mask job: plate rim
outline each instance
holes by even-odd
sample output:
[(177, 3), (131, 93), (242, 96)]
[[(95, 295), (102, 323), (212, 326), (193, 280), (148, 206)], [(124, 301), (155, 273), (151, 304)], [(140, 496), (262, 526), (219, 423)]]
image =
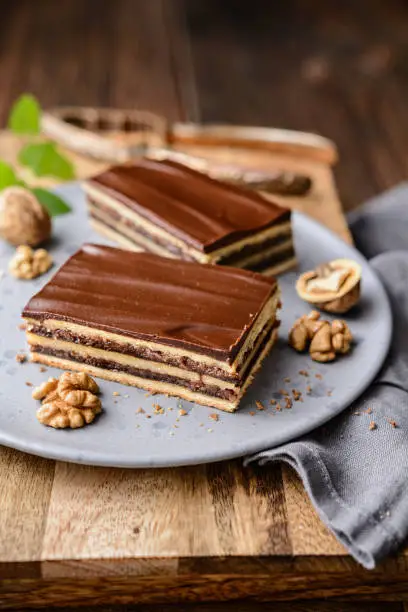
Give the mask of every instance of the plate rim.
[(369, 262), (354, 246), (347, 243), (333, 231), (306, 214), (298, 211), (293, 211), (293, 219), (295, 227), (300, 221), (303, 232), (309, 228), (312, 233), (314, 228), (324, 232), (335, 242), (340, 243), (353, 254), (353, 258), (369, 266), (378, 286), (380, 297), (384, 305), (384, 336), (381, 348), (364, 376), (364, 386), (351, 393), (346, 407), (343, 402), (323, 415), (319, 413), (311, 421), (290, 429), (290, 433), (283, 431), (281, 435), (276, 438), (271, 447), (271, 442), (263, 439), (250, 444), (236, 445), (230, 451), (213, 448), (211, 452), (211, 457), (198, 458), (189, 451), (165, 462), (162, 457), (155, 459), (155, 455), (143, 458), (127, 459), (119, 455), (116, 460), (105, 457), (103, 451), (97, 451), (93, 450), (82, 453), (60, 445), (55, 441), (45, 446), (44, 442), (21, 440), (16, 434), (0, 431), (0, 444), (30, 454), (53, 460), (85, 465), (127, 469), (166, 468), (199, 465), (244, 457), (270, 448), (275, 448), (307, 434), (328, 422), (347, 409), (360, 396), (365, 392), (380, 370), (387, 356), (392, 338), (393, 326), (391, 306), (385, 289), (375, 269), (370, 266)]

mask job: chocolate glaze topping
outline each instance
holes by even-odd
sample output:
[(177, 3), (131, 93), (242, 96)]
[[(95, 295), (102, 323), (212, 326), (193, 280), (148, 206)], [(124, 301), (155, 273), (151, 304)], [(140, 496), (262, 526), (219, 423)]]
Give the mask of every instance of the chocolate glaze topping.
[(136, 163), (112, 167), (89, 181), (94, 186), (104, 191), (142, 216), (201, 251), (210, 252), (275, 224), (281, 223), (290, 219), (290, 210), (273, 203), (252, 191), (222, 183), (175, 162), (166, 161), (160, 162), (146, 159)]
[(23, 316), (41, 320), (51, 318), (75, 323), (135, 338), (144, 339), (163, 344), (182, 347), (220, 359), (230, 361), (234, 358), (262, 307), (275, 292), (277, 284), (276, 279), (264, 277), (256, 273), (232, 268), (199, 264), (178, 260), (172, 260), (147, 253), (135, 253), (109, 247), (89, 244), (84, 246), (68, 260), (45, 287), (30, 300), (23, 312)]

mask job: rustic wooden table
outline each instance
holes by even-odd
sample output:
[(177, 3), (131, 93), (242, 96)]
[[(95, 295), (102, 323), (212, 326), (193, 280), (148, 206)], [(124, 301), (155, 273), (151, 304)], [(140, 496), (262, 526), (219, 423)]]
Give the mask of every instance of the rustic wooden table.
[[(319, 131), (339, 142), (341, 158), (338, 175), (343, 200), (349, 208), (373, 193), (405, 177), (404, 141), (408, 131), (402, 101), (407, 84), (405, 73), (407, 9), (394, 0), (387, 4), (388, 22), (381, 2), (361, 1), (359, 9), (334, 3), (285, 3), (251, 2), (249, 10), (238, 3), (207, 1), (182, 2), (123, 0), (111, 3), (68, 1), (32, 3), (28, 1), (4, 2), (4, 17), (0, 22), (0, 75), (4, 84), (0, 106), (3, 119), (10, 101), (21, 91), (34, 91), (45, 104), (100, 104), (146, 106), (176, 119), (232, 121)], [(75, 466), (31, 457), (6, 448), (0, 448), (0, 609), (83, 605), (85, 610), (132, 610), (134, 602), (150, 612), (159, 603), (158, 609), (191, 609), (195, 602), (235, 600), (222, 608), (238, 610), (402, 611), (408, 596), (407, 556), (401, 554), (370, 573), (356, 565), (319, 521), (297, 477), (285, 467), (242, 469), (241, 460), (183, 469), (128, 471)], [(285, 160), (268, 157), (256, 163), (276, 163), (303, 168), (315, 176), (316, 187), (308, 200), (293, 202), (350, 240), (330, 169), (306, 160)], [(8, 134), (0, 135), (0, 158), (13, 158), (17, 144)], [(92, 162), (76, 159), (79, 176), (94, 170)], [(197, 604), (197, 610), (218, 610), (218, 604)]]

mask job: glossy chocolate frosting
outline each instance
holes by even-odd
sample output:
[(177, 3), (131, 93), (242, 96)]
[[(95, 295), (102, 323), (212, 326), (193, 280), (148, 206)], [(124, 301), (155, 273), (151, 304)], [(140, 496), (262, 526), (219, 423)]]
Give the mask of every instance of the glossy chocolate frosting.
[(160, 162), (146, 159), (136, 163), (113, 167), (93, 178), (89, 182), (98, 188), (103, 190), (138, 213), (201, 251), (209, 252), (277, 223), (290, 219), (290, 210), (273, 203), (252, 191), (222, 183), (175, 162), (166, 161)]
[(276, 289), (276, 280), (251, 272), (232, 268), (199, 264), (160, 257), (149, 253), (135, 253), (109, 247), (89, 244), (84, 246), (67, 261), (45, 287), (30, 300), (23, 312), (23, 316), (40, 320), (50, 318), (71, 322), (127, 336), (185, 348), (213, 356), (218, 359), (230, 360), (235, 356), (262, 307)]

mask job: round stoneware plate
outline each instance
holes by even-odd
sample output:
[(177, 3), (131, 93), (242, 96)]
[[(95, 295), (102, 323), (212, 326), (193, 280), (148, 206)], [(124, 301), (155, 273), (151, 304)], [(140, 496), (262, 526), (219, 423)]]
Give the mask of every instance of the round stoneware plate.
[[(289, 328), (296, 318), (310, 309), (297, 297), (294, 286), (297, 273), (289, 273), (280, 278), (283, 304), (279, 342), (267, 359), (242, 402), (238, 412), (231, 414), (163, 396), (146, 396), (144, 391), (100, 380), (104, 411), (93, 424), (80, 430), (56, 430), (42, 426), (35, 417), (38, 404), (31, 397), (32, 385), (37, 385), (50, 376), (58, 376), (61, 372), (50, 368), (43, 374), (38, 364), (16, 362), (16, 354), (26, 348), (24, 332), (19, 329), (21, 310), (30, 297), (44, 284), (61, 264), (85, 241), (103, 242), (88, 226), (84, 199), (79, 183), (64, 186), (58, 190), (72, 205), (74, 213), (56, 219), (54, 225), (54, 241), (50, 249), (55, 260), (55, 266), (48, 274), (33, 281), (19, 281), (7, 275), (7, 263), (13, 251), (4, 242), (0, 248), (0, 269), (4, 272), (0, 281), (0, 333), (0, 443), (37, 455), (67, 461), (97, 465), (126, 467), (173, 466), (211, 462), (244, 455), (275, 446), (304, 434), (337, 415), (365, 390), (381, 366), (388, 350), (391, 333), (391, 313), (383, 287), (374, 273), (361, 255), (322, 226), (302, 214), (294, 213), (294, 232), (300, 270), (312, 269), (318, 263), (340, 257), (348, 257), (359, 261), (363, 267), (362, 299), (359, 307), (347, 318), (356, 341), (352, 353), (331, 364), (316, 364), (306, 355), (298, 354), (288, 347), (286, 340)], [(295, 401), (291, 409), (276, 410), (269, 400), (280, 400), (282, 389), (301, 391), (303, 401)], [(163, 413), (155, 415), (153, 407), (157, 404), (163, 408)], [(262, 402), (266, 410), (258, 410), (256, 402)], [(180, 407), (188, 414), (179, 417)], [(210, 417), (216, 413), (219, 420)]]

